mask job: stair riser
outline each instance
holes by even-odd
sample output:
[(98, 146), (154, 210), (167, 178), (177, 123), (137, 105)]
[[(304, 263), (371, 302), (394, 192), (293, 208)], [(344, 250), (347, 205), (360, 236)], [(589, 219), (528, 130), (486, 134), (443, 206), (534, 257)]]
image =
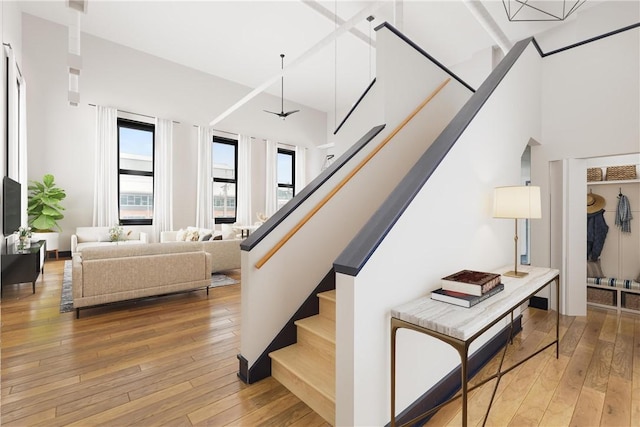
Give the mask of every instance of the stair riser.
[(336, 313), (335, 302), (324, 298), (319, 298), (319, 303), (320, 315), (335, 322), (336, 318)]
[(297, 343), (300, 345), (313, 350), (322, 360), (326, 362), (327, 369), (335, 370), (335, 344), (305, 329), (298, 327), (297, 330)]
[(335, 425), (335, 403), (293, 374), (287, 369), (275, 360), (272, 360), (272, 376), (276, 379), (328, 422), (332, 425)]

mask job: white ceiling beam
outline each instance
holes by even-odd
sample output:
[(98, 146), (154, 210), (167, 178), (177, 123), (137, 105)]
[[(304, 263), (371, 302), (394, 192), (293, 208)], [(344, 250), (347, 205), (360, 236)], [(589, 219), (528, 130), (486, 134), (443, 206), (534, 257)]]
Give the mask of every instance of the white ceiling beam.
[(282, 77), (286, 75), (292, 70), (313, 56), (356, 25), (366, 19), (366, 17), (372, 14), (385, 4), (385, 0), (381, 0), (371, 3), (342, 24), (334, 31), (325, 37), (301, 55), (295, 59), (283, 70), (276, 74), (254, 89), (225, 111), (210, 122), (208, 126), (214, 126), (272, 85)]
[(402, 32), (404, 31), (404, 0), (394, 0), (394, 24), (395, 28)]
[(512, 44), (509, 39), (479, 0), (463, 0), (464, 3), (483, 28), (502, 50), (505, 55), (511, 48)]
[[(336, 15), (336, 14), (323, 6), (314, 0), (299, 0), (304, 4), (321, 15), (325, 17), (333, 23), (337, 23), (338, 26), (344, 24), (345, 20)], [(375, 41), (366, 35), (356, 28), (351, 28), (349, 32), (369, 45), (375, 48)]]

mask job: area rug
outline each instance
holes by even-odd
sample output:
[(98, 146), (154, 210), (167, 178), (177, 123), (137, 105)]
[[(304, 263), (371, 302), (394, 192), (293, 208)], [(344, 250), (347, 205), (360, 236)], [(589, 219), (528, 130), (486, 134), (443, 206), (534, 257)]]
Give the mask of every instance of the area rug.
[[(74, 311), (72, 293), (72, 260), (66, 260), (64, 265), (63, 278), (60, 306), (60, 313)], [(238, 281), (223, 274), (216, 273), (211, 276), (211, 287), (218, 287), (231, 285), (239, 283)]]

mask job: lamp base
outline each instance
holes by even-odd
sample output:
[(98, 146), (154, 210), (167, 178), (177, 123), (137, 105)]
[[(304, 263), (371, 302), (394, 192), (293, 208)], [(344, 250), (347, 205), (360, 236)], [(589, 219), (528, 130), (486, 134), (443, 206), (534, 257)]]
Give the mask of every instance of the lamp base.
[(520, 278), (523, 277), (527, 276), (528, 274), (527, 272), (515, 271), (509, 271), (507, 272), (502, 274), (503, 276)]

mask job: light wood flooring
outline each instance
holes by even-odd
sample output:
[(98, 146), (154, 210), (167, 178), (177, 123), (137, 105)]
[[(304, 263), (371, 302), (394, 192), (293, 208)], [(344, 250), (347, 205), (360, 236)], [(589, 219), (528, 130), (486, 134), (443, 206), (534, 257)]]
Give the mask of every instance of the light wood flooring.
[[(503, 376), (498, 387), (495, 399), (486, 422), (487, 426), (640, 426), (640, 316), (635, 314), (618, 314), (614, 311), (590, 308), (586, 317), (561, 316), (559, 358), (556, 360), (556, 346), (551, 347)], [(503, 367), (508, 367), (555, 339), (555, 312), (527, 309), (523, 315), (523, 331), (514, 340), (514, 345), (508, 347)], [(468, 407), (468, 426), (477, 426), (482, 424), (495, 384), (494, 380), (471, 392)], [(440, 410), (426, 425), (430, 426), (461, 425), (461, 404), (457, 401)], [(497, 372), (502, 353), (496, 356), (470, 381), (472, 385)]]
[[(263, 425), (326, 426), (323, 420), (271, 377), (249, 386), (237, 378), (240, 326), (240, 284), (211, 289), (209, 297), (201, 291), (82, 311), (77, 321), (74, 312), (59, 314), (63, 261), (48, 260), (33, 296), (30, 284), (5, 286), (1, 306), (1, 426), (122, 426)], [(487, 425), (594, 426), (640, 426), (640, 315), (621, 315), (609, 311), (590, 309), (587, 318), (562, 317), (560, 359), (556, 360), (554, 350), (549, 349), (503, 377)], [(524, 314), (524, 329), (508, 352), (507, 360), (517, 360), (524, 353), (550, 339), (554, 329), (554, 318), (544, 311), (529, 309)], [(491, 392), (490, 383), (474, 392), (470, 404), (470, 425), (479, 425)], [(460, 425), (459, 404), (454, 403), (441, 410), (427, 426)], [(475, 378), (484, 376), (500, 362), (496, 356)], [(228, 274), (239, 280), (238, 271)]]
[[(271, 377), (249, 386), (237, 378), (240, 341), (240, 284), (210, 289), (208, 299), (205, 290), (81, 311), (80, 319), (75, 320), (75, 312), (59, 313), (60, 295), (64, 262), (47, 260), (44, 275), (37, 282), (35, 296), (31, 291), (31, 284), (9, 285), (4, 288), (1, 306), (1, 426), (123, 426), (262, 425), (325, 426), (325, 421)], [(239, 270), (226, 273), (240, 281)]]

